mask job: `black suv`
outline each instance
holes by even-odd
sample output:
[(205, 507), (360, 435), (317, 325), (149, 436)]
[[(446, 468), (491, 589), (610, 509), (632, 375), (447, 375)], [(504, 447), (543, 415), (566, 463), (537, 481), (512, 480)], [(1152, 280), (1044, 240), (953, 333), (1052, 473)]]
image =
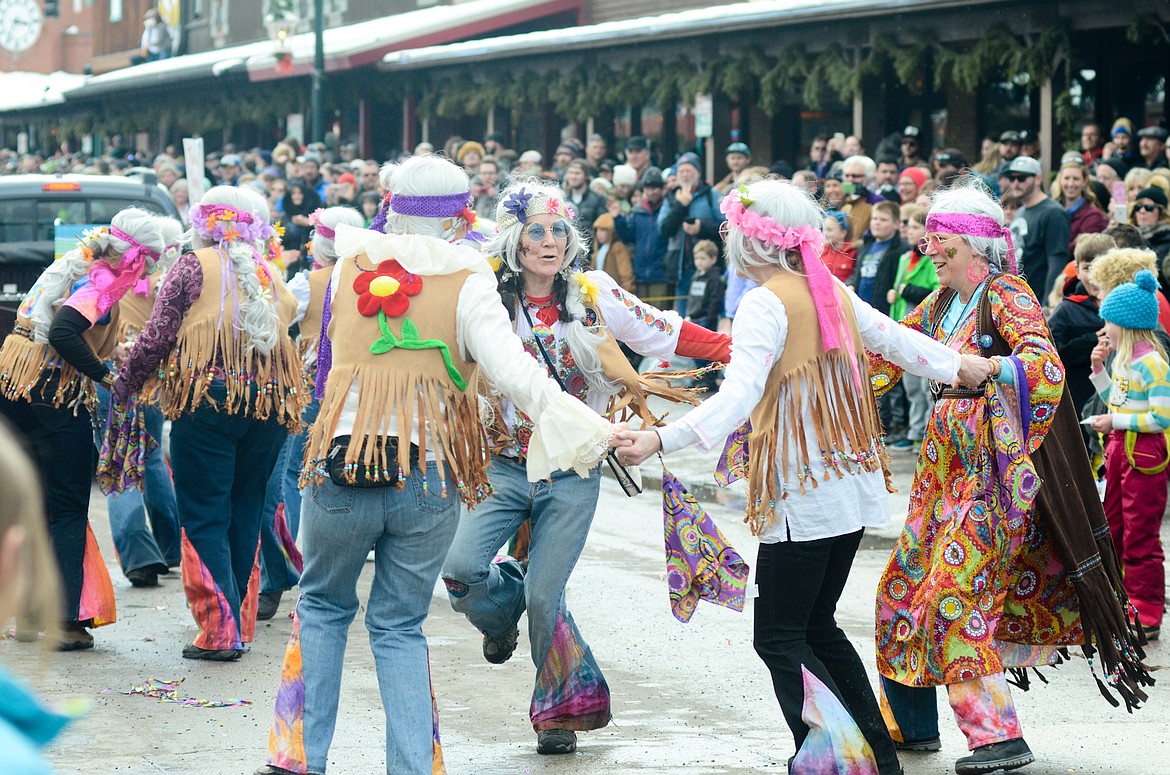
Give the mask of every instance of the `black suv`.
[(54, 260), (54, 234), (56, 226), (76, 224), (109, 224), (116, 213), (132, 205), (151, 211), (179, 217), (167, 191), (150, 175), (135, 177), (76, 175), (14, 175), (0, 177), (0, 338), (11, 329), (18, 304), (40, 274)]

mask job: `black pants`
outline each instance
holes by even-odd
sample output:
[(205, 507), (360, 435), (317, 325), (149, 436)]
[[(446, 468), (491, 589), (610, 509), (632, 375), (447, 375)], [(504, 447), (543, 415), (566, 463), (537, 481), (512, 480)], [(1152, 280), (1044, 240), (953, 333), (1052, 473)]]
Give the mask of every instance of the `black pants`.
[(804, 696), (801, 666), (806, 667), (842, 701), (869, 743), (881, 773), (899, 773), (897, 756), (861, 659), (835, 620), (835, 610), (864, 531), (808, 542), (761, 543), (755, 572), (760, 595), (755, 605), (754, 648), (771, 673), (777, 698), (799, 751), (809, 731), (801, 717)]
[(880, 419), (884, 430), (887, 434), (896, 433), (900, 436), (904, 434), (909, 422), (909, 401), (903, 384), (900, 380), (885, 394), (878, 401)]
[(77, 622), (83, 583), (83, 572), (90, 493), (96, 462), (90, 411), (80, 404), (76, 412), (68, 407), (54, 408), (50, 402), (59, 382), (55, 376), (33, 390), (29, 400), (12, 401), (0, 395), (0, 411), (21, 433), (26, 448), (36, 463), (40, 473), (49, 530), (63, 584), (63, 614), (66, 621)]

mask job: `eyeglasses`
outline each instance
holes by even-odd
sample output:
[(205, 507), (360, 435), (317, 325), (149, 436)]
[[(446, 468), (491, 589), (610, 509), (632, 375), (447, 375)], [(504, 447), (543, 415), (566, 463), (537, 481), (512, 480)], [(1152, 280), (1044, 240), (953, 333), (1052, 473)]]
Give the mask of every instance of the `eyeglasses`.
[[(530, 223), (524, 230), (524, 232), (532, 242), (540, 242), (544, 239), (546, 232), (545, 226), (539, 223)], [(564, 240), (568, 238), (570, 230), (570, 224), (565, 220), (559, 220), (552, 225), (551, 231), (554, 238), (560, 240)]]
[(953, 235), (944, 239), (940, 239), (938, 234), (928, 234), (918, 242), (918, 249), (921, 254), (926, 254), (933, 245), (935, 251), (941, 251), (944, 244), (957, 240), (963, 239), (963, 235)]
[(730, 229), (730, 222), (725, 221), (719, 225), (718, 229), (718, 233), (721, 239), (725, 242), (727, 241)]
[(1018, 174), (1012, 174), (1004, 176), (1011, 182), (1016, 183), (1025, 181), (1034, 176), (1029, 175)]
[(1160, 209), (1159, 205), (1152, 203), (1142, 203), (1134, 205), (1134, 211), (1149, 212), (1156, 212)]

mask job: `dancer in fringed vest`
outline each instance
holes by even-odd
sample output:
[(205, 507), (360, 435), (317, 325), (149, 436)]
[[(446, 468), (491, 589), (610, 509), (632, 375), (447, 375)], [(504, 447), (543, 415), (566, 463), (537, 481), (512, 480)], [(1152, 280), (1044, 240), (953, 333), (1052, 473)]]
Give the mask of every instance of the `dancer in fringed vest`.
[[(269, 620), (276, 614), (283, 592), (297, 584), (303, 562), (295, 545), (299, 527), (301, 504), (299, 479), (308, 434), (307, 429), (316, 419), (320, 402), (311, 397), (301, 417), (306, 429), (287, 438), (267, 485), (261, 536), (261, 580), (256, 619)], [(327, 284), (336, 260), (335, 230), (340, 224), (361, 227), (363, 222), (360, 214), (350, 207), (334, 207), (314, 212), (309, 218), (314, 228), (310, 245), (311, 266), (288, 279), (288, 290), (297, 300), (297, 311), (293, 322), (299, 324), (298, 347), (310, 385), (315, 381), (318, 343)]]
[[(563, 472), (533, 487), (532, 416), (507, 399), (498, 402), (491, 430), (495, 442), (489, 472), (495, 492), (473, 519), (462, 521), (442, 571), (452, 606), (484, 634), (484, 658), (500, 664), (510, 658), (518, 642), (518, 621), (527, 609), (531, 655), (537, 671), (529, 710), (541, 754), (566, 754), (576, 749), (576, 732), (601, 728), (610, 722), (610, 695), (607, 683), (565, 604), (565, 588), (587, 538), (598, 499), (600, 479), (599, 465), (584, 479)], [(683, 321), (677, 313), (660, 311), (624, 291), (605, 272), (579, 272), (579, 262), (587, 253), (587, 240), (573, 227), (573, 216), (557, 188), (536, 180), (517, 182), (503, 193), (497, 213), (498, 232), (483, 249), (497, 269), (500, 291), (513, 331), (523, 340), (529, 357), (545, 371), (549, 360), (565, 390), (598, 411), (656, 422), (646, 403), (647, 393), (698, 403), (692, 395), (638, 376), (621, 352), (618, 341), (657, 359), (681, 355), (715, 361), (728, 361), (730, 339)], [(497, 564), (492, 558), (525, 521), (530, 519), (532, 539), (526, 572), (514, 558)]]
[(89, 649), (94, 640), (86, 628), (112, 623), (115, 617), (113, 588), (88, 522), (88, 505), (95, 464), (91, 413), (96, 403), (95, 383), (113, 385), (114, 375), (102, 362), (111, 356), (117, 343), (118, 301), (132, 289), (142, 286), (167, 244), (160, 217), (133, 207), (116, 214), (110, 227), (87, 233), (81, 243), (43, 272), (17, 309), (16, 327), (0, 347), (0, 411), (21, 431), (40, 468), (50, 531), (63, 582), (65, 619), (60, 650)]
[(297, 431), (306, 393), (301, 361), (287, 332), (297, 305), (268, 255), (275, 241), (265, 199), (244, 188), (214, 187), (191, 212), (193, 252), (180, 257), (168, 273), (147, 324), (121, 368), (114, 392), (117, 399), (142, 391), (148, 396), (158, 391), (164, 414), (171, 420), (171, 457), (182, 532), (182, 578), (187, 601), (200, 633), (182, 650), (185, 658), (224, 661), (238, 659), (254, 634), (260, 524), (265, 485), (288, 433)]
[[(934, 384), (935, 402), (915, 472), (906, 524), (877, 589), (877, 656), (888, 722), (898, 746), (911, 750), (940, 750), (935, 686), (943, 686), (971, 754), (955, 762), (960, 775), (1019, 768), (1035, 760), (1024, 738), (1008, 683), (1027, 689), (1027, 667), (1059, 662), (1063, 646), (1081, 645), (1103, 694), (1116, 706), (1115, 692), (1131, 708), (1147, 698), (1141, 685), (1153, 683), (1141, 661), (1143, 637), (1127, 627), (1128, 601), (1072, 402), (1067, 396), (1064, 371), (1037, 299), (1015, 269), (1015, 255), (1000, 205), (979, 186), (942, 191), (934, 197), (920, 250), (936, 264), (941, 285), (901, 322), (903, 326), (926, 333), (960, 353), (991, 357), (994, 380), (971, 391)], [(873, 364), (874, 389), (885, 391), (901, 374), (899, 366), (879, 358)]]
[[(961, 356), (923, 335), (903, 329), (862, 301), (831, 275), (821, 258), (823, 213), (805, 191), (787, 182), (761, 181), (730, 192), (721, 205), (728, 219), (727, 252), (736, 273), (761, 285), (745, 293), (732, 326), (736, 352), (719, 393), (677, 421), (653, 431), (623, 432), (619, 455), (637, 463), (660, 450), (668, 453), (693, 444), (706, 451), (728, 438), (720, 471), (725, 480), (748, 479), (747, 521), (761, 542), (755, 571), (759, 594), (755, 604), (754, 647), (771, 672), (775, 693), (798, 750), (789, 771), (813, 773), (901, 773), (898, 758), (861, 659), (835, 620), (835, 610), (865, 528), (888, 525), (882, 434), (869, 381), (865, 348), (877, 351), (918, 374), (946, 382), (980, 383), (990, 369), (984, 358)], [(810, 734), (808, 707), (835, 724)]]
[[(155, 402), (143, 402), (140, 406), (145, 431), (154, 442), (144, 453), (141, 488), (136, 486), (106, 494), (106, 502), (111, 534), (122, 571), (134, 587), (153, 587), (158, 585), (158, 576), (179, 567), (181, 558), (180, 526), (172, 476), (161, 443), (165, 418)], [(177, 219), (160, 218), (167, 246), (160, 258), (157, 269), (118, 302), (115, 360), (128, 351), (148, 320), (165, 274), (178, 258), (183, 227)], [(109, 390), (99, 384), (96, 417), (98, 429), (94, 436), (99, 451), (107, 437), (110, 396)]]
[(561, 469), (576, 479), (590, 474), (609, 447), (613, 426), (559, 388), (524, 351), (502, 306), (490, 268), (478, 251), (458, 244), (475, 220), (466, 173), (440, 156), (421, 156), (409, 159), (393, 173), (386, 234), (344, 226), (336, 227), (337, 262), (330, 279), (319, 348), (317, 390), (322, 405), (307, 444), (302, 529), (306, 553), (294, 630), (286, 653), (264, 773), (324, 773), (335, 726), (348, 629), (359, 607), (356, 585), (371, 546), (375, 553), (375, 568), (366, 617), (386, 719), (387, 772), (414, 775), (444, 772), (429, 671), (427, 643), (422, 631), (441, 564), (457, 528), (461, 501), (470, 509), (489, 497), (488, 446), (479, 411), (479, 370), (533, 418), (531, 478), (542, 481)]

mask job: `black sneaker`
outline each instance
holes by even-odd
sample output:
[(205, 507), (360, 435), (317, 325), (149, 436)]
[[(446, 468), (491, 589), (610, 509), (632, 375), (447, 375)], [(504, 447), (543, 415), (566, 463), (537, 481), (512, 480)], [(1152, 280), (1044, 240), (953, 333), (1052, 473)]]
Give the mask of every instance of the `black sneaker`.
[(159, 587), (158, 572), (154, 567), (146, 567), (132, 570), (127, 572), (126, 577), (131, 583), (133, 587), (142, 588)]
[(283, 592), (280, 591), (265, 593), (259, 593), (257, 607), (257, 620), (271, 620), (276, 614), (280, 604)]
[(576, 749), (577, 737), (574, 731), (557, 728), (539, 731), (538, 738), (537, 753), (544, 755), (556, 755), (573, 753)]
[(941, 740), (939, 736), (933, 736), (935, 737), (901, 742), (894, 741), (894, 746), (897, 751), (926, 752), (932, 752), (941, 750)]
[(213, 650), (203, 649), (192, 644), (188, 644), (183, 647), (182, 654), (183, 658), (219, 662), (234, 661), (240, 659), (244, 650), (229, 649), (221, 650)]
[(956, 775), (975, 775), (1003, 770), (1014, 770), (1036, 761), (1028, 746), (1022, 738), (1018, 738), (1002, 742), (989, 744), (976, 748), (971, 755), (958, 760), (955, 765)]
[(514, 628), (511, 632), (501, 637), (495, 637), (485, 633), (483, 639), (483, 653), (486, 660), (493, 664), (502, 664), (509, 660), (513, 654), (518, 642), (518, 628)]

